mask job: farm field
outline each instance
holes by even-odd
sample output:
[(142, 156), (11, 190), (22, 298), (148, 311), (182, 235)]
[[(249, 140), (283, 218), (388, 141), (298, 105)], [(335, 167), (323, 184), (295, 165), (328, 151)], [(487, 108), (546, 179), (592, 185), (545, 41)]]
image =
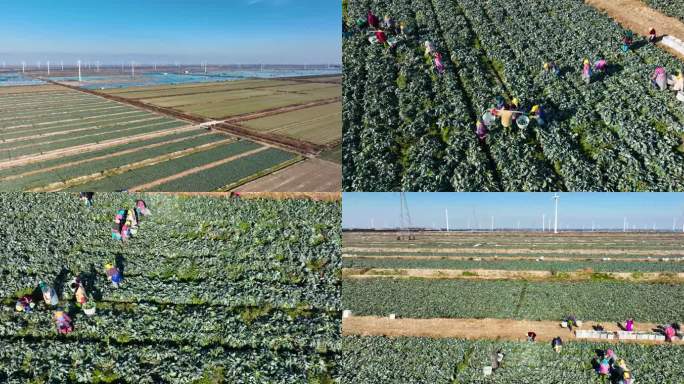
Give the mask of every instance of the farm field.
[[(670, 92), (656, 92), (649, 82), (649, 76), (659, 64), (674, 74), (683, 63), (656, 46), (637, 43), (634, 50), (623, 54), (618, 45), (624, 30), (610, 18), (580, 0), (493, 0), (482, 3), (472, 0), (429, 0), (407, 1), (362, 0), (348, 2), (346, 20), (350, 26), (370, 9), (377, 15), (388, 15), (409, 25), (414, 31), (393, 50), (378, 44), (370, 45), (364, 30), (344, 39), (343, 113), (344, 173), (343, 189), (350, 191), (426, 190), (491, 191), (527, 191), (550, 190), (595, 191), (684, 191), (684, 156), (682, 142), (684, 116), (680, 103)], [(496, 122), (483, 144), (475, 136), (475, 121), (491, 106), (498, 95), (510, 100), (518, 97), (525, 110), (538, 103), (547, 109), (546, 126), (531, 123), (526, 129), (504, 129)], [(580, 71), (584, 57), (593, 61), (603, 57), (611, 65), (607, 73), (596, 76), (590, 85), (583, 84)], [(444, 56), (445, 73), (440, 76), (423, 54), (426, 39)], [(544, 60), (554, 60), (562, 70), (559, 78), (542, 74)]]
[[(341, 88), (339, 76), (312, 76), (299, 78), (269, 79), (250, 79), (238, 81), (122, 88), (98, 91), (105, 95), (124, 102), (128, 101), (137, 105), (161, 110), (170, 115), (181, 114), (186, 118), (199, 122), (215, 122), (215, 128), (240, 137), (276, 145), (303, 154), (316, 156), (339, 163), (341, 156)], [(341, 177), (341, 165), (337, 170), (337, 177)], [(327, 188), (325, 185), (314, 188)]]
[(669, 16), (677, 18), (684, 22), (684, 1), (680, 0), (644, 0), (644, 2), (653, 8), (664, 13)]
[(4, 112), (0, 120), (0, 191), (43, 191), (76, 190), (111, 191), (135, 188), (162, 191), (208, 191), (233, 188), (298, 162), (302, 159), (299, 155), (266, 145), (259, 144), (219, 132), (206, 130), (189, 122), (140, 109), (121, 103), (56, 85), (30, 87), (5, 87), (0, 90), (0, 111)]
[(258, 179), (240, 186), (234, 190), (240, 192), (248, 192), (271, 191), (279, 192), (298, 191), (308, 191), (315, 190), (331, 192), (341, 191), (341, 182), (339, 169), (339, 165), (321, 159), (311, 158), (281, 170), (274, 172), (267, 176)]
[[(343, 232), (343, 263), (342, 308), (351, 311), (351, 316), (343, 319), (344, 379), (351, 382), (460, 383), (574, 382), (583, 383), (599, 382), (590, 362), (595, 349), (609, 346), (625, 358), (636, 379), (643, 383), (677, 382), (676, 366), (684, 351), (681, 341), (669, 344), (622, 341), (583, 341), (575, 338), (574, 333), (560, 327), (560, 320), (571, 314), (585, 322), (581, 330), (597, 326), (613, 331), (628, 318), (633, 317), (638, 331), (649, 331), (658, 325), (683, 321), (684, 234), (671, 232), (563, 232), (557, 235), (551, 233), (503, 231), (497, 232), (461, 232), (413, 231), (414, 240), (399, 240), (397, 231), (355, 231)], [(482, 367), (490, 365), (492, 352), (500, 348), (506, 353), (503, 366), (491, 377), (482, 376)], [(557, 336), (564, 338), (565, 346), (559, 357), (549, 346), (550, 339)], [(537, 344), (524, 341), (529, 329), (540, 334)], [(652, 362), (665, 358), (670, 365), (663, 367)]]
[[(340, 339), (340, 202), (293, 199), (277, 200), (155, 194), (95, 193), (93, 207), (87, 207), (72, 193), (42, 194), (2, 193), (0, 203), (6, 218), (17, 225), (0, 227), (3, 248), (0, 252), (0, 273), (4, 278), (0, 290), (0, 380), (4, 383), (49, 382), (187, 383), (210, 382), (256, 383), (329, 382), (339, 377)], [(15, 312), (15, 300), (32, 292), (41, 279), (56, 289), (59, 307), (71, 314), (73, 332), (58, 336), (52, 317), (53, 309), (46, 307), (40, 295), (32, 312)], [(152, 214), (141, 219), (137, 234), (123, 243), (111, 239), (112, 220), (118, 208), (132, 207), (137, 198), (144, 198)], [(89, 296), (96, 304), (96, 314), (89, 318), (74, 304), (68, 281), (79, 275)], [(122, 271), (123, 281), (117, 289), (107, 280), (104, 265), (114, 263)], [(53, 230), (66, 220), (71, 223), (69, 232)]]

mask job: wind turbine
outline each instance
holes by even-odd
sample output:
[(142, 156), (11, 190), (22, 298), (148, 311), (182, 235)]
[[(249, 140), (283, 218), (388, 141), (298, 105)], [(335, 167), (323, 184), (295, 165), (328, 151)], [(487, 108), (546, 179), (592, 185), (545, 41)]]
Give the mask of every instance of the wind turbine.
[(78, 60), (78, 74), (79, 82), (82, 82), (81, 69), (81, 60)]
[(47, 75), (50, 76), (50, 62), (48, 59), (47, 64)]
[(133, 79), (135, 76), (135, 70), (134, 63), (135, 62), (131, 61), (131, 75)]
[(25, 65), (26, 65), (25, 61), (22, 61), (22, 73), (25, 73)]
[(628, 225), (626, 217), (624, 217), (623, 220), (623, 232), (626, 232), (628, 227)]
[(446, 232), (449, 232), (449, 222), (448, 209), (445, 208), (446, 225)]
[(60, 61), (61, 67), (61, 71), (64, 71), (64, 66), (63, 61), (64, 60)]
[(554, 194), (553, 198), (555, 202), (555, 216), (554, 233), (557, 234), (558, 232), (558, 205), (560, 197), (557, 193), (555, 194)]
[(542, 216), (542, 232), (545, 232), (545, 213), (543, 213)]
[(491, 232), (495, 231), (494, 230), (494, 216), (491, 216)]

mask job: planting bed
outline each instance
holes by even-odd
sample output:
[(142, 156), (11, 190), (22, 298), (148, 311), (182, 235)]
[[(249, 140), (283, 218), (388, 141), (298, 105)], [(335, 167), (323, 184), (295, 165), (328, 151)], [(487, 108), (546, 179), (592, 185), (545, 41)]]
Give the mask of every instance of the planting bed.
[[(351, 23), (371, 9), (378, 15), (387, 14), (414, 27), (414, 34), (392, 51), (381, 45), (370, 45), (362, 32), (345, 39), (343, 46), (344, 70), (343, 85), (344, 189), (370, 191), (407, 190), (472, 190), (673, 191), (684, 190), (684, 156), (681, 151), (684, 117), (680, 104), (670, 92), (655, 92), (648, 79), (658, 64), (673, 72), (681, 68), (682, 63), (656, 46), (638, 44), (636, 51), (624, 53), (618, 48), (623, 29), (607, 16), (579, 0), (495, 0), (484, 2), (472, 0), (362, 0), (349, 3), (347, 19)], [(546, 127), (533, 123), (525, 130), (494, 127), (484, 144), (479, 143), (474, 133), (475, 122), (500, 94), (509, 100), (517, 96), (526, 109), (540, 102), (548, 112)], [(606, 76), (599, 75), (588, 87), (580, 78), (582, 59), (606, 58), (611, 66)], [(445, 74), (438, 75), (423, 55), (425, 40), (429, 40), (445, 59)], [(555, 60), (563, 72), (558, 79), (541, 73), (544, 60)]]
[(235, 137), (205, 130), (184, 121), (132, 107), (125, 104), (55, 85), (1, 88), (0, 96), (0, 190), (9, 191), (25, 190), (52, 191), (67, 189), (105, 191), (120, 190), (153, 183), (148, 189), (167, 191), (207, 191), (234, 186), (268, 174), (299, 160), (295, 154), (259, 145), (246, 140), (238, 141)]
[[(0, 381), (10, 383), (49, 382), (189, 383), (194, 382), (280, 383), (303, 382), (326, 382), (338, 376), (340, 299), (339, 289), (340, 239), (340, 202), (297, 200), (245, 200), (214, 197), (186, 197), (170, 195), (95, 194), (94, 208), (85, 207), (75, 194), (32, 194), (0, 193), (0, 208), (14, 225), (0, 227), (0, 273), (4, 278), (0, 290)], [(56, 335), (49, 310), (40, 302), (31, 313), (14, 313), (14, 300), (32, 291), (41, 279), (55, 287), (61, 299), (59, 305), (72, 313), (74, 331), (67, 335)], [(131, 206), (136, 198), (145, 198), (153, 213), (142, 220), (137, 236), (123, 244), (110, 239), (111, 220), (117, 208)], [(72, 295), (62, 296), (70, 279), (79, 273), (97, 304), (97, 315), (88, 318), (74, 306)], [(114, 290), (103, 272), (105, 263), (116, 263), (123, 272), (123, 285)], [(54, 231), (65, 222), (69, 222), (69, 231)]]

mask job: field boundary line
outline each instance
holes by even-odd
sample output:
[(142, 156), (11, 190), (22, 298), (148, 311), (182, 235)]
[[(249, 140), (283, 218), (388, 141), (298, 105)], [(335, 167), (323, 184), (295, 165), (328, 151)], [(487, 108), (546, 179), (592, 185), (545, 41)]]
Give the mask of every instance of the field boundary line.
[(585, 249), (545, 249), (523, 248), (509, 248), (505, 247), (487, 248), (486, 247), (434, 248), (423, 247), (419, 248), (393, 248), (389, 251), (366, 247), (345, 247), (345, 252), (376, 252), (380, 251), (385, 252), (428, 253), (432, 253), (436, 255), (444, 253), (501, 254), (503, 255), (508, 254), (527, 253), (536, 255), (539, 254), (564, 254), (583, 255), (581, 254), (594, 255), (613, 255), (626, 254), (647, 256), (656, 254), (661, 255), (684, 255), (684, 250), (660, 250), (656, 251), (635, 249), (624, 250), (620, 249), (595, 248)]
[(186, 176), (190, 175), (222, 165), (266, 150), (272, 148), (267, 146), (261, 146), (261, 147), (235, 155), (215, 162), (210, 163), (181, 172), (168, 177), (156, 180), (152, 182), (136, 186), (128, 189), (131, 192), (135, 192), (144, 190), (182, 178)]
[(399, 268), (343, 268), (342, 275), (344, 279), (400, 278), (421, 279), (448, 279), (471, 280), (513, 280), (536, 281), (577, 281), (610, 280), (625, 282), (683, 283), (684, 283), (684, 272), (642, 272), (638, 271), (624, 272), (597, 272), (586, 270), (566, 271), (555, 273), (550, 270), (512, 270), (490, 269), (427, 269), (417, 268), (413, 269)]
[(178, 158), (184, 157), (195, 153), (204, 151), (222, 145), (237, 142), (233, 137), (225, 140), (210, 143), (162, 155), (148, 159), (84, 176), (46, 185), (29, 190), (29, 192), (54, 192), (86, 183), (103, 179), (122, 174), (126, 172), (154, 165)]
[[(650, 344), (664, 344), (664, 341), (646, 340), (602, 339), (576, 339), (573, 332), (560, 327), (560, 321), (541, 320), (543, 321), (488, 318), (480, 319), (450, 318), (428, 318), (424, 319), (410, 318), (389, 319), (389, 317), (369, 316), (353, 316), (342, 319), (342, 336), (422, 337), (427, 338), (449, 338), (475, 340), (496, 340), (527, 341), (527, 331), (534, 331), (537, 335), (536, 342), (548, 342), (557, 336), (561, 336), (565, 342), (627, 343)], [(585, 321), (580, 329), (588, 330), (597, 325), (603, 326), (606, 331), (615, 332), (620, 329), (615, 322), (609, 321), (602, 322), (592, 321)], [(651, 331), (656, 328), (658, 324), (637, 322), (635, 326), (635, 331)], [(677, 340), (674, 344), (683, 345), (682, 340)]]
[(304, 109), (312, 108), (318, 106), (336, 103), (342, 101), (342, 97), (337, 97), (333, 98), (329, 98), (300, 104), (295, 104), (288, 106), (269, 109), (257, 112), (225, 117), (218, 119), (228, 123), (237, 123), (271, 116)]
[(196, 129), (199, 130), (198, 125), (188, 125), (175, 129), (165, 130), (117, 139), (108, 140), (98, 143), (89, 143), (78, 146), (61, 149), (37, 155), (33, 154), (25, 155), (8, 161), (0, 162), (0, 170), (39, 162), (65, 156), (76, 153), (89, 152), (131, 142), (133, 141), (150, 139), (171, 134), (184, 132)]
[(116, 156), (126, 155), (132, 153), (138, 152), (142, 150), (154, 148), (187, 140), (210, 135), (210, 131), (205, 133), (200, 133), (194, 136), (190, 136), (162, 142), (148, 145), (131, 149), (87, 159), (77, 161), (44, 168), (28, 172), (21, 174), (4, 177), (0, 177), (0, 181), (8, 181), (46, 172), (64, 168), (69, 168), (78, 165), (94, 161), (97, 161)]
[[(342, 256), (343, 259), (358, 259), (373, 260), (377, 259), (412, 260), (432, 260), (430, 261), (443, 260), (484, 261), (487, 262), (507, 261), (526, 260), (536, 260), (541, 258), (534, 256), (444, 256), (434, 255), (430, 256), (416, 255), (384, 255), (376, 256), (349, 254), (344, 253)], [(674, 259), (666, 261), (659, 258), (642, 258), (638, 257), (626, 258), (615, 257), (608, 258), (597, 256), (591, 257), (587, 256), (569, 257), (560, 257), (552, 256), (540, 261), (559, 262), (591, 261), (612, 262), (612, 261), (623, 262), (682, 262)]]

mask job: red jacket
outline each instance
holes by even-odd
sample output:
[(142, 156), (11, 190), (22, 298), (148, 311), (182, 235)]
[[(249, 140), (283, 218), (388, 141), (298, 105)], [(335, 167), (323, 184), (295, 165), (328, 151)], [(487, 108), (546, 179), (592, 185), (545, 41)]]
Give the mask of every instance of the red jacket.
[(382, 31), (379, 30), (375, 32), (376, 37), (381, 44), (385, 44), (387, 41), (387, 39), (385, 33)]
[(375, 28), (379, 28), (379, 20), (370, 10), (368, 11), (367, 20), (369, 25)]

